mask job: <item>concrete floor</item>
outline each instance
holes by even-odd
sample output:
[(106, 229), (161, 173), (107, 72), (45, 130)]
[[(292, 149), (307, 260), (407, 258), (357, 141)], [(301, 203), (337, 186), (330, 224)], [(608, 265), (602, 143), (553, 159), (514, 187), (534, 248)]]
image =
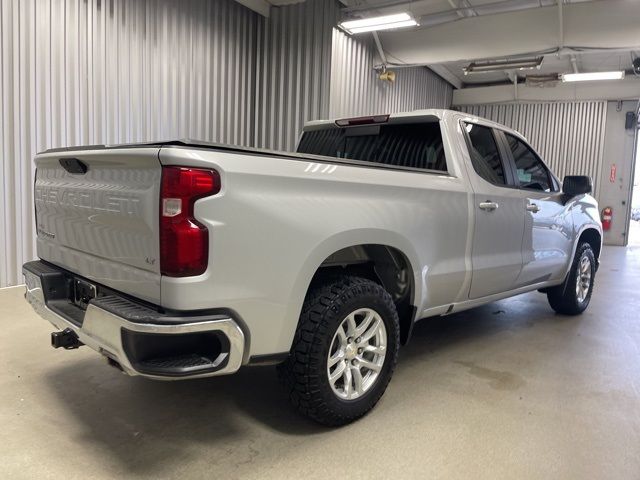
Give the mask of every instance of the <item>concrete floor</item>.
[(542, 294), (532, 293), (449, 317), (427, 320), (417, 325), (412, 343), (402, 350), (396, 374), (378, 407), (360, 422), (338, 430), (325, 429), (305, 420), (290, 409), (272, 368), (243, 369), (238, 375), (206, 380), (170, 383), (125, 377), (88, 349), (60, 352), (49, 347), (49, 326), (35, 315), (22, 298), (22, 288), (0, 290), (0, 358), (4, 367), (0, 373), (0, 463), (3, 478), (305, 478), (443, 478), (640, 479), (640, 248), (605, 248), (592, 305), (582, 317), (572, 318), (554, 315)]

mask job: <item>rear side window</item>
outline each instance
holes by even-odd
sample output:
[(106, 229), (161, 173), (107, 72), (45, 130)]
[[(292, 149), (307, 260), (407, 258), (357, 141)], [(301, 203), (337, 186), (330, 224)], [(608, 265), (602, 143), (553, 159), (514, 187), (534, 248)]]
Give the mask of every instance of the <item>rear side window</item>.
[(468, 133), (469, 139), (469, 151), (473, 167), (477, 174), (487, 181), (494, 184), (502, 185), (506, 184), (505, 174), (504, 170), (495, 138), (491, 128), (475, 124), (467, 123), (465, 127)]
[(440, 127), (439, 123), (435, 122), (425, 123), (382, 125), (372, 125), (342, 128), (332, 126), (328, 128), (304, 132), (298, 148), (298, 153), (303, 153), (374, 162), (393, 166), (408, 167), (428, 170), (447, 171), (446, 161)]
[(525, 188), (549, 192), (554, 190), (549, 173), (547, 169), (539, 158), (531, 149), (528, 145), (516, 137), (509, 134), (505, 134), (509, 146), (513, 156), (517, 171), (517, 176), (520, 187)]

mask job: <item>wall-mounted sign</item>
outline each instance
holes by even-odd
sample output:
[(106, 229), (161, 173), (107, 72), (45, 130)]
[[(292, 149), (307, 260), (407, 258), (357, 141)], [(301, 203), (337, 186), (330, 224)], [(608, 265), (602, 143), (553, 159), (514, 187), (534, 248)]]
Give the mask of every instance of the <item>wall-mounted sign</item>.
[(610, 170), (610, 182), (613, 183), (615, 182), (616, 178), (616, 173), (617, 167), (616, 169), (616, 164), (612, 164)]

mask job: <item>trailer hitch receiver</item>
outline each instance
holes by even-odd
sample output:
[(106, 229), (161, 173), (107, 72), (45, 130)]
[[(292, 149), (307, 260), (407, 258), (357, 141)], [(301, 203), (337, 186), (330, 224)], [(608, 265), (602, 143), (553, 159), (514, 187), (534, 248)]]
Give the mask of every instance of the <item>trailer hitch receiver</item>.
[(67, 328), (62, 331), (56, 332), (51, 332), (51, 344), (53, 348), (76, 349), (84, 344), (80, 342), (77, 335), (71, 328)]

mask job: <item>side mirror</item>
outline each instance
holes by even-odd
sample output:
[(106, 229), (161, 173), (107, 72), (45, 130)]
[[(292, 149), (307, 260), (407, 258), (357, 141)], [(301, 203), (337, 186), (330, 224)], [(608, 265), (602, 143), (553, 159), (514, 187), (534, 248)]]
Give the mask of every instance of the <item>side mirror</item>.
[(592, 192), (592, 184), (591, 177), (587, 176), (565, 176), (563, 182), (563, 193), (567, 195), (568, 197), (572, 197), (583, 194), (587, 194)]

